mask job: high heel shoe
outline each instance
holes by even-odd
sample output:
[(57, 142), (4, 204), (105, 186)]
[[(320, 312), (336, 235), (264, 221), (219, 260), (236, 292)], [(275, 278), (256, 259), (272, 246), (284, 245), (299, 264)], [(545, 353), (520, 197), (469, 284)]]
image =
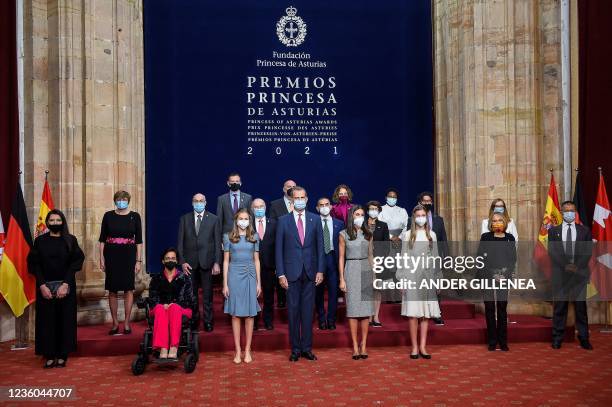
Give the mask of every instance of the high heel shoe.
[(353, 354), (352, 357), (353, 360), (359, 360), (361, 357), (361, 355), (357, 353), (358, 354)]
[(417, 359), (419, 358), (419, 354), (418, 353), (416, 354), (412, 354), (411, 352), (410, 357), (410, 359)]
[(366, 359), (368, 358), (368, 354), (362, 350), (366, 347), (362, 346), (360, 352), (360, 358), (365, 360)]
[(119, 332), (119, 328), (118, 326), (114, 328), (113, 327), (110, 331), (109, 329), (108, 335), (113, 336), (118, 334)]

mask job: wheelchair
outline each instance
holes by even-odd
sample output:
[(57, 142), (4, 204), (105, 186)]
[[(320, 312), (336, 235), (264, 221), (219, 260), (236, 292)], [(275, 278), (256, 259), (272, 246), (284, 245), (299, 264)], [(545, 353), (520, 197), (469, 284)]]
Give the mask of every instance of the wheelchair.
[(150, 314), (151, 303), (148, 298), (140, 298), (137, 302), (138, 309), (144, 309), (148, 326), (145, 330), (142, 342), (140, 344), (140, 349), (131, 366), (133, 375), (140, 375), (144, 373), (147, 364), (153, 362), (157, 364), (173, 364), (180, 363), (181, 356), (184, 356), (183, 365), (185, 373), (193, 373), (199, 360), (199, 333), (195, 327), (197, 327), (197, 318), (195, 314), (191, 320), (184, 315), (182, 319), (181, 337), (178, 349), (177, 359), (159, 359), (159, 350), (153, 350), (152, 346), (153, 334), (153, 318)]

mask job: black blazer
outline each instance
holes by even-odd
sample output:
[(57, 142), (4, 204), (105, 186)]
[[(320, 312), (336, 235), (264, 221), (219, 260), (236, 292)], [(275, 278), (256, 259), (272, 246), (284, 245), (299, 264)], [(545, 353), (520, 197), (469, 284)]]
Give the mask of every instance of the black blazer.
[(210, 269), (214, 263), (221, 264), (221, 247), (222, 243), (221, 226), (218, 217), (207, 211), (203, 212), (202, 222), (197, 236), (195, 232), (195, 213), (192, 211), (180, 217), (177, 242), (178, 258), (180, 264), (187, 263), (193, 268), (200, 267), (204, 269)]
[[(275, 269), (275, 243), (276, 229), (277, 223), (276, 219), (271, 219), (266, 216), (266, 227), (264, 237), (259, 244), (259, 258), (262, 268)], [(255, 222), (254, 229), (257, 232), (257, 226)]]
[(444, 221), (442, 217), (438, 215), (432, 214), (432, 222), (431, 229), (435, 232), (438, 246), (438, 255), (443, 258), (447, 256), (449, 253), (447, 238)]
[[(218, 196), (217, 207), (217, 215), (221, 223), (222, 233), (228, 233), (232, 231), (234, 220), (234, 214), (232, 208), (232, 204), (230, 200), (230, 192)], [(252, 196), (240, 190), (240, 201), (238, 207), (240, 209), (246, 208), (250, 211)]]
[(564, 244), (562, 237), (563, 229), (563, 224), (553, 227), (548, 232), (548, 253), (551, 259), (553, 266), (553, 272), (560, 276), (568, 277), (572, 275), (582, 276), (587, 281), (590, 275), (589, 268), (589, 263), (592, 253), (592, 237), (589, 228), (575, 223), (576, 235), (576, 239), (574, 247), (574, 259), (573, 263), (577, 266), (578, 270), (574, 273), (565, 271), (565, 266), (571, 263), (571, 259), (566, 256)]
[(286, 206), (284, 199), (285, 198), (281, 198), (275, 200), (270, 203), (269, 217), (273, 219), (277, 219), (280, 217), (289, 213)]
[[(373, 234), (373, 242), (389, 242), (390, 240), (388, 227), (387, 223), (382, 221), (376, 220), (375, 224), (375, 228)], [(388, 256), (390, 249), (390, 244), (375, 243), (373, 253), (374, 257), (381, 256)], [(364, 221), (364, 225), (368, 226)]]

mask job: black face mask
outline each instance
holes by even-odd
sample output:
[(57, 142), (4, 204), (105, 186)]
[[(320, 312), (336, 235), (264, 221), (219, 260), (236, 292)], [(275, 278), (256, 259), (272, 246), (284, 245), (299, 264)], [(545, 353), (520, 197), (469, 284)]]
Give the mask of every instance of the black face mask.
[(293, 188), (289, 188), (286, 193), (286, 196), (289, 198), (293, 197), (292, 196), (292, 192)]
[(62, 231), (63, 229), (63, 224), (55, 224), (51, 225), (48, 225), (48, 229), (53, 233), (58, 233)]
[(238, 191), (240, 189), (241, 185), (240, 183), (230, 183), (229, 186), (230, 190), (233, 191)]
[(164, 263), (165, 266), (168, 270), (172, 270), (176, 268), (177, 266), (177, 262), (175, 261), (168, 261)]
[(433, 204), (432, 203), (428, 203), (426, 204), (422, 204), (422, 205), (428, 212), (432, 212), (433, 208)]

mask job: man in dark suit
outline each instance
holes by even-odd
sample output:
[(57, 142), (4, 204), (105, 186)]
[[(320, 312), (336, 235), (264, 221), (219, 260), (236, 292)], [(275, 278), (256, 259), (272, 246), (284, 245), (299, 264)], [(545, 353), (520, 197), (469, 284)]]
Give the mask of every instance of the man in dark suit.
[(292, 180), (286, 180), (283, 186), (283, 197), (272, 201), (270, 204), (270, 210), (269, 217), (273, 219), (277, 219), (282, 216), (287, 214), (292, 211), (291, 189), (295, 187), (296, 183)]
[[(434, 207), (433, 194), (428, 191), (420, 193), (417, 197), (418, 203), (425, 207), (427, 211), (429, 224), (432, 225), (432, 229), (436, 235), (438, 252), (440, 257), (444, 258), (449, 254), (447, 236), (445, 228), (444, 219), (440, 216), (434, 213), (433, 209)], [(438, 325), (444, 325), (442, 317), (438, 318), (434, 318), (433, 321)], [(438, 294), (438, 301), (441, 310), (440, 299), (440, 294)]]
[(590, 230), (586, 227), (575, 223), (576, 205), (571, 201), (565, 201), (561, 207), (563, 218), (562, 224), (548, 229), (548, 251), (553, 267), (552, 273), (553, 283), (553, 322), (552, 345), (553, 349), (560, 349), (564, 336), (568, 310), (568, 302), (573, 301), (575, 310), (575, 323), (580, 344), (583, 349), (592, 350), (593, 348), (589, 341), (588, 321), (586, 300), (586, 288), (590, 278), (589, 262), (592, 254), (592, 238)]
[[(293, 180), (286, 180), (283, 186), (283, 197), (272, 201), (270, 205), (269, 218), (273, 219), (277, 219), (282, 216), (287, 214), (293, 210), (291, 196), (291, 189), (297, 185)], [(275, 280), (275, 284), (277, 299), (277, 304), (279, 308), (284, 308), (286, 305), (286, 290), (282, 288), (277, 280)]]
[(289, 322), (289, 334), (292, 351), (289, 360), (295, 362), (301, 357), (311, 360), (317, 360), (316, 356), (312, 352), (312, 322), (314, 307), (314, 297), (315, 287), (323, 281), (325, 262), (321, 221), (319, 216), (306, 211), (307, 196), (304, 188), (295, 186), (292, 190), (294, 209), (291, 213), (279, 218), (277, 226), (276, 243), (276, 273), (282, 287), (288, 290), (287, 299)]
[[(318, 200), (316, 207), (320, 215), (321, 222), (323, 233), (323, 244), (325, 256), (325, 266), (324, 282), (316, 287), (316, 305), (319, 325), (319, 329), (323, 330), (328, 329), (332, 330), (336, 329), (336, 319), (339, 278), (338, 270), (339, 254), (338, 250), (339, 246), (339, 232), (345, 228), (343, 221), (330, 217), (331, 205), (330, 199), (326, 197), (323, 197)], [(325, 311), (325, 305), (324, 296), (326, 286), (328, 294), (328, 301), (327, 314)]]
[[(204, 324), (204, 330), (210, 333), (213, 329), (212, 286), (212, 275), (220, 275), (221, 251), (221, 227), (218, 217), (206, 210), (206, 199), (203, 194), (199, 193), (192, 197), (193, 210), (180, 218), (177, 245), (179, 260), (184, 272), (192, 275), (195, 298), (198, 303), (198, 287), (202, 287), (203, 309), (202, 317)], [(199, 304), (197, 308), (199, 313)]]
[[(263, 292), (263, 300), (264, 304), (262, 314), (265, 330), (273, 330), (274, 293), (277, 280), (275, 273), (275, 251), (276, 219), (271, 219), (266, 216), (266, 207), (265, 203), (262, 199), (258, 198), (253, 200), (251, 207), (254, 217), (254, 221), (253, 228), (258, 235), (260, 240), (259, 247), (260, 275)], [(259, 326), (259, 315), (255, 317), (254, 329), (257, 330)]]
[(251, 195), (241, 191), (241, 179), (239, 173), (232, 173), (228, 176), (227, 185), (230, 191), (218, 197), (217, 206), (217, 215), (220, 221), (222, 229), (222, 233), (229, 233), (232, 229), (234, 221), (234, 216), (237, 211), (244, 208), (250, 209), (252, 199)]

